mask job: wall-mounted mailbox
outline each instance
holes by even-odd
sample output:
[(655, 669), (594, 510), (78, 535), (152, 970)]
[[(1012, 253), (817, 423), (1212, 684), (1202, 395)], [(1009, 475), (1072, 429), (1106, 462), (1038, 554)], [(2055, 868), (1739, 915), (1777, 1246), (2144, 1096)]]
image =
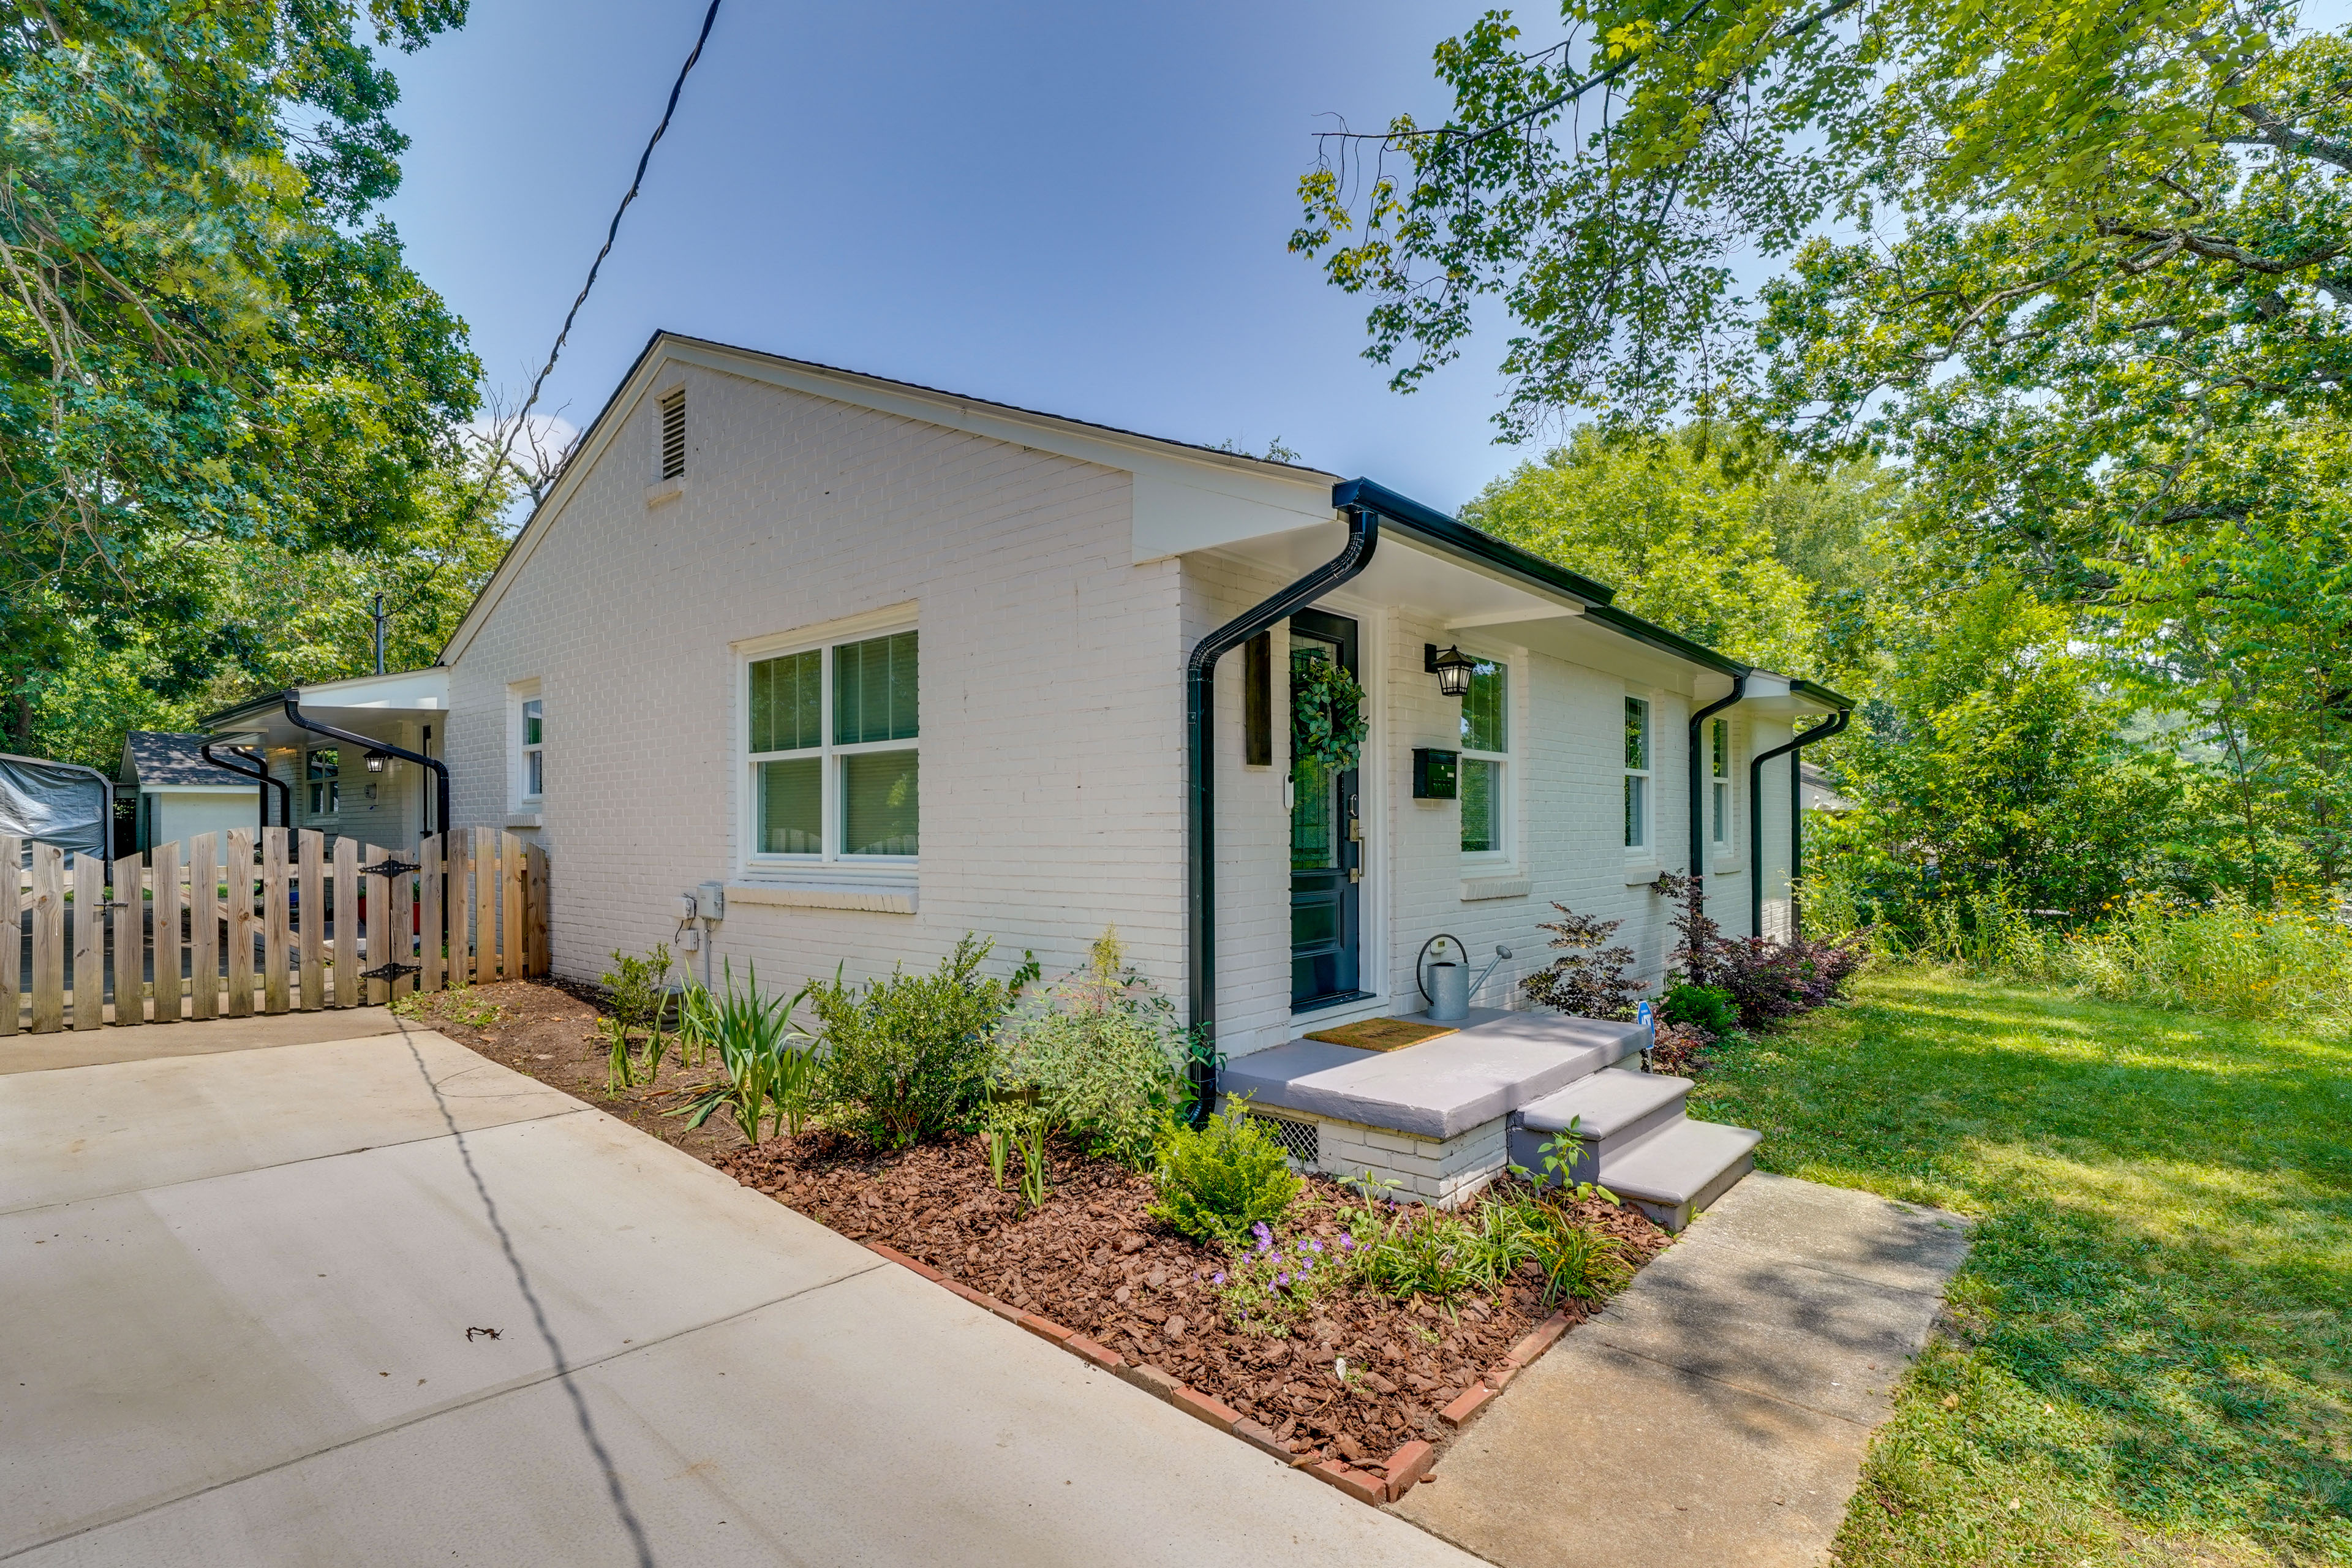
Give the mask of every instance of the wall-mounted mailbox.
[(1454, 800), (1457, 795), (1458, 753), (1454, 751), (1432, 748), (1414, 748), (1413, 752), (1413, 797), (1419, 799)]

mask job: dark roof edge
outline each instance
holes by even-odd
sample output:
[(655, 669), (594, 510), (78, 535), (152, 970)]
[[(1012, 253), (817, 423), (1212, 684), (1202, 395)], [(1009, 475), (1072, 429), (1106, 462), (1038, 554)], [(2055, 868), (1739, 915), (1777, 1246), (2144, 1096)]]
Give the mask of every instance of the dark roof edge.
[(1842, 710), (1851, 710), (1858, 705), (1854, 700), (1825, 686), (1809, 679), (1791, 679), (1791, 690)]
[[(1490, 535), (1361, 477), (1334, 486), (1334, 508), (1365, 505), (1413, 536), (1454, 556), (1503, 572), (1541, 590), (1580, 601), (1587, 617), (1605, 625), (1622, 635), (1682, 659), (1735, 678), (1757, 673), (1758, 668), (1612, 605), (1614, 589)], [(1811, 680), (1791, 679), (1790, 690), (1838, 710), (1854, 708), (1853, 700)]]
[(1334, 508), (1363, 505), (1444, 552), (1517, 576), (1547, 592), (1573, 598), (1588, 606), (1606, 606), (1613, 595), (1613, 589), (1471, 527), (1448, 515), (1391, 490), (1361, 477), (1333, 487)]

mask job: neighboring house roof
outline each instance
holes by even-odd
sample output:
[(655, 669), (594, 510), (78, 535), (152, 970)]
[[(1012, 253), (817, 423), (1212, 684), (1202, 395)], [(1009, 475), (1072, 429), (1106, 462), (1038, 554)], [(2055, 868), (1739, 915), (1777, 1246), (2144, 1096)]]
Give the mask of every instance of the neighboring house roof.
[(204, 761), (199, 749), (211, 736), (193, 733), (134, 731), (126, 737), (122, 763), (118, 777), (120, 782), (147, 790), (180, 787), (254, 787), (252, 777)]

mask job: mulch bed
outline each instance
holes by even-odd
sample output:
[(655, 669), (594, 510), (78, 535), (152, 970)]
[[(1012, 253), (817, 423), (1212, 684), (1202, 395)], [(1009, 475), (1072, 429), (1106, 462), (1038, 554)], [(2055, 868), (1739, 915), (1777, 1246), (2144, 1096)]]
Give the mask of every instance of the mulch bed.
[[(1146, 1179), (1114, 1163), (1055, 1151), (1048, 1203), (1031, 1214), (1014, 1191), (995, 1188), (978, 1139), (956, 1139), (883, 1157), (832, 1133), (807, 1132), (720, 1155), (718, 1168), (857, 1241), (887, 1245), (975, 1289), (1075, 1330), (1137, 1363), (1157, 1366), (1270, 1429), (1295, 1454), (1363, 1463), (1415, 1438), (1436, 1442), (1446, 1435), (1435, 1414), (1467, 1390), (1548, 1315), (1532, 1283), (1464, 1300), (1451, 1312), (1422, 1298), (1404, 1303), (1362, 1291), (1324, 1299), (1320, 1314), (1280, 1337), (1229, 1325), (1206, 1278), (1225, 1265), (1222, 1254), (1164, 1229), (1145, 1214), (1154, 1196)], [(1668, 1238), (1637, 1211), (1595, 1201), (1581, 1205), (1580, 1217), (1621, 1239), (1636, 1267), (1662, 1250)], [(1285, 1220), (1285, 1233), (1337, 1237), (1333, 1209), (1353, 1197), (1318, 1176)], [(1332, 1372), (1339, 1357), (1364, 1374), (1342, 1386)], [(1564, 1316), (1579, 1322), (1593, 1309), (1570, 1300)]]

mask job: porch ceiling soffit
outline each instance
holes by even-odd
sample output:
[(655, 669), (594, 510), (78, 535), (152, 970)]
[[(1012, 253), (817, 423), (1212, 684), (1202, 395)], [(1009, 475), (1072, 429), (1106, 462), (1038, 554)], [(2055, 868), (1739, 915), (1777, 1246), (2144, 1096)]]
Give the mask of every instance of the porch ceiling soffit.
[[(1582, 605), (1537, 593), (1520, 581), (1424, 542), (1400, 528), (1384, 528), (1371, 564), (1345, 589), (1349, 597), (1396, 607), (1419, 619), (1486, 644), (1516, 646), (1658, 689), (1712, 699), (1729, 690), (1730, 676), (1685, 661), (1629, 637), (1614, 627), (1586, 617)], [(1286, 582), (1329, 558), (1344, 535), (1344, 525), (1336, 522), (1239, 542), (1213, 553), (1248, 564)]]
[[(448, 671), (437, 667), (298, 687), (304, 716), (342, 729), (397, 742), (415, 726), (432, 721), (448, 709)], [(278, 750), (333, 742), (293, 725), (285, 716), (281, 697), (274, 693), (206, 717), (202, 723), (208, 733), (222, 740)]]
[(688, 364), (753, 382), (975, 434), (1130, 473), (1136, 479), (1134, 560), (1139, 563), (1332, 514), (1330, 492), (1337, 475), (1181, 443), (663, 331), (655, 333), (588, 427), (560, 479), (530, 517), (438, 658), (444, 665), (460, 658), (497, 604), (641, 400), (655, 389), (670, 364)]

